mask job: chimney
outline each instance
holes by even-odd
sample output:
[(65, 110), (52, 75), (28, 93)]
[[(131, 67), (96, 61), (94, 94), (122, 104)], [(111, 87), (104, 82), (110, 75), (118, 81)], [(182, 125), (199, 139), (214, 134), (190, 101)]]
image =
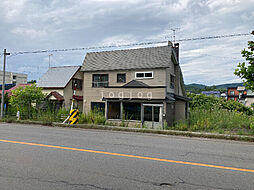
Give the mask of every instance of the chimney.
[(174, 43), (173, 49), (175, 50), (177, 60), (179, 63), (179, 43)]

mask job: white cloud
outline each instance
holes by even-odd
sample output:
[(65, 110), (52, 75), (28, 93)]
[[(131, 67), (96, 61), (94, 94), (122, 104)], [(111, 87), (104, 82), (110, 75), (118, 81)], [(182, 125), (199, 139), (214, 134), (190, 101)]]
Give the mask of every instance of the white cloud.
[[(247, 0), (243, 1), (235, 0), (145, 0), (47, 0), (40, 1), (22, 0), (16, 0), (10, 3), (10, 0), (2, 0), (0, 3), (0, 32), (1, 36), (0, 43), (0, 48), (2, 49), (7, 47), (9, 51), (48, 49), (82, 47), (102, 45), (123, 44), (147, 41), (163, 41), (168, 39), (172, 40), (172, 32), (170, 28), (180, 27), (176, 32), (176, 38), (178, 39), (226, 34), (250, 32), (253, 28), (254, 12), (254, 5), (253, 0)], [(247, 41), (254, 38), (249, 36), (248, 37), (230, 38), (221, 39), (183, 42), (180, 43), (180, 58), (186, 82), (189, 83), (197, 82), (210, 84), (215, 83), (221, 83), (236, 80), (238, 80), (232, 72), (241, 58), (240, 51), (247, 46)], [(13, 57), (9, 61), (9, 69), (17, 70), (25, 64), (34, 66), (35, 69), (33, 77), (39, 76), (44, 71), (47, 64), (47, 55), (43, 54), (27, 55)], [(82, 64), (86, 52), (79, 52), (68, 52), (54, 53), (53, 61), (55, 65), (65, 65)], [(218, 73), (220, 77), (216, 76)]]
[(47, 32), (42, 30), (29, 29), (24, 27), (20, 27), (13, 29), (11, 32), (16, 35), (21, 35), (19, 36), (34, 40), (35, 39), (41, 38), (47, 36)]
[(0, 7), (2, 14), (3, 17), (5, 22), (15, 22), (16, 19), (18, 19), (22, 12), (25, 8), (25, 3), (26, 5), (27, 0), (19, 0), (11, 1), (11, 2), (8, 0), (2, 0), (0, 3)]

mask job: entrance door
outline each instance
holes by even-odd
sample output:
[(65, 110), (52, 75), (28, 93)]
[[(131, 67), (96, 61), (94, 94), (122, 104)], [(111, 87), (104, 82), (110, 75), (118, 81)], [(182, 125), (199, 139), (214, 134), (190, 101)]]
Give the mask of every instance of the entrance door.
[(163, 108), (161, 104), (143, 104), (143, 120), (147, 126), (148, 124), (149, 128), (151, 125), (152, 129), (154, 127), (160, 127), (162, 124), (162, 108)]
[(144, 106), (144, 121), (150, 121), (159, 122), (160, 108), (161, 107), (155, 106)]

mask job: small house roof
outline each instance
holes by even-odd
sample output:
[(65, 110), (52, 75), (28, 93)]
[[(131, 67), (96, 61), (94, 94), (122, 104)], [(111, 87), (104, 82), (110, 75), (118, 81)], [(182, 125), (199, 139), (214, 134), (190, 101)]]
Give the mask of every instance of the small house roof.
[(39, 79), (37, 86), (43, 88), (64, 88), (69, 82), (74, 75), (79, 71), (80, 67), (81, 66), (64, 66), (60, 67), (50, 67), (46, 73)]
[(51, 93), (47, 95), (47, 99), (48, 98), (52, 96), (58, 101), (64, 101), (64, 97), (62, 95), (55, 91), (51, 91), (53, 92), (49, 92)]
[[(25, 88), (27, 86), (33, 85), (31, 84), (27, 83), (29, 84), (18, 84), (15, 86), (14, 86), (11, 88), (7, 90), (6, 89), (4, 93), (6, 93), (4, 94), (8, 93), (8, 96), (12, 96), (12, 91), (17, 89), (19, 87), (24, 87)], [(0, 93), (1, 94), (2, 94), (2, 90)]]

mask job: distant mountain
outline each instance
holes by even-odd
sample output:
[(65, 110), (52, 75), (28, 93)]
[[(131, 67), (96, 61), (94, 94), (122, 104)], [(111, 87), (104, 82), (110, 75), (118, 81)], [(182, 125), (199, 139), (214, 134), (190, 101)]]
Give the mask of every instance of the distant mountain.
[(203, 89), (208, 86), (205, 86), (207, 85), (192, 83), (194, 84), (189, 84), (184, 86), (187, 87), (191, 87), (196, 88)]
[(217, 89), (226, 88), (232, 87), (243, 86), (243, 83), (230, 83), (226, 84), (216, 85), (216, 87)]
[(208, 86), (201, 84), (196, 84), (195, 83), (191, 84), (185, 85), (185, 88), (187, 92), (197, 93), (201, 93), (203, 91), (212, 91), (217, 90), (222, 91), (220, 92), (226, 91), (227, 88), (232, 87), (243, 86), (243, 83), (234, 83), (222, 84), (218, 85)]

